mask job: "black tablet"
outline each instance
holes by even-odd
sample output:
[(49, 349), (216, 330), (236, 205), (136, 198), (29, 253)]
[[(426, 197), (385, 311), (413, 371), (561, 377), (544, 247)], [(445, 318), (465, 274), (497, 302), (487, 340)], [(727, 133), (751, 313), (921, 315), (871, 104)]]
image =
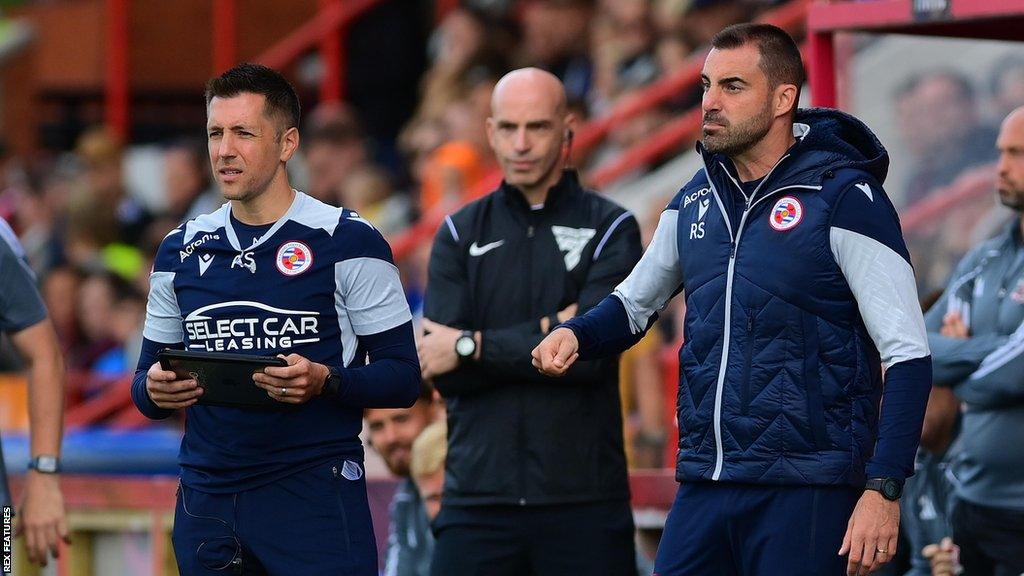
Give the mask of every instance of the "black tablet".
[(164, 349), (159, 352), (158, 357), (162, 369), (175, 372), (180, 379), (194, 378), (204, 391), (197, 404), (217, 406), (270, 409), (289, 409), (291, 405), (279, 402), (271, 398), (266, 391), (255, 384), (252, 379), (253, 374), (269, 366), (288, 366), (284, 359), (277, 357), (198, 351)]

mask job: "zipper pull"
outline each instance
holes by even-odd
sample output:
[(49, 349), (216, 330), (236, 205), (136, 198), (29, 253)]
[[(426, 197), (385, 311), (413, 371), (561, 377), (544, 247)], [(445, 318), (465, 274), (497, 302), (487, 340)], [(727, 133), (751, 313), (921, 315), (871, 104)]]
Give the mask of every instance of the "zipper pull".
[(730, 259), (735, 258), (736, 254), (736, 244), (734, 240), (731, 244)]
[(527, 237), (529, 238), (533, 238), (534, 236), (534, 228), (531, 224), (527, 229)]
[(747, 329), (748, 333), (752, 331), (754, 322), (753, 316), (748, 316), (747, 325)]

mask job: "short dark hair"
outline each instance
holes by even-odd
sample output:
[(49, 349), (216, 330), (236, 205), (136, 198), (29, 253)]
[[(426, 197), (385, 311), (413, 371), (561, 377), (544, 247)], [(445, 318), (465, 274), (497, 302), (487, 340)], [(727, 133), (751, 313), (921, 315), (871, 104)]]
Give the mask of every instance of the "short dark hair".
[(230, 98), (246, 92), (263, 95), (266, 99), (265, 113), (271, 117), (275, 116), (282, 120), (285, 129), (299, 126), (301, 110), (298, 97), (292, 85), (278, 72), (261, 64), (243, 63), (228, 70), (219, 76), (209, 80), (206, 85), (205, 100), (208, 107), (213, 97)]
[(721, 50), (739, 48), (752, 42), (757, 44), (760, 56), (759, 66), (772, 88), (785, 84), (791, 84), (797, 86), (797, 100), (806, 77), (799, 48), (791, 36), (783, 30), (773, 25), (760, 23), (743, 23), (730, 26), (717, 33), (711, 41), (713, 47)]

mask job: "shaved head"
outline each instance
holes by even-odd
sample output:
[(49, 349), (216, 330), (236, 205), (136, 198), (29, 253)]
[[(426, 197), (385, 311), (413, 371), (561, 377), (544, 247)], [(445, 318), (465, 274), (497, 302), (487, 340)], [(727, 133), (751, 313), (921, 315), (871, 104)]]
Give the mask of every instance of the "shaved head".
[(997, 187), (1001, 203), (1019, 212), (1024, 212), (1024, 107), (1019, 107), (1010, 113), (1002, 123), (996, 144), (1000, 154), (997, 166)]
[(509, 99), (529, 98), (539, 104), (543, 103), (553, 108), (553, 112), (560, 115), (564, 115), (567, 108), (567, 98), (563, 84), (554, 74), (537, 68), (521, 68), (508, 73), (499, 80), (493, 91), (491, 102), (492, 115), (497, 116), (502, 104)]
[(535, 68), (525, 68), (510, 72), (500, 79), (493, 91), (491, 102), (491, 117), (487, 119), (488, 140), (502, 169), (506, 182), (522, 191), (532, 203), (542, 203), (549, 188), (555, 185), (561, 178), (564, 164), (563, 146), (570, 139), (575, 120), (567, 111), (567, 100), (564, 87), (556, 76), (546, 71)]

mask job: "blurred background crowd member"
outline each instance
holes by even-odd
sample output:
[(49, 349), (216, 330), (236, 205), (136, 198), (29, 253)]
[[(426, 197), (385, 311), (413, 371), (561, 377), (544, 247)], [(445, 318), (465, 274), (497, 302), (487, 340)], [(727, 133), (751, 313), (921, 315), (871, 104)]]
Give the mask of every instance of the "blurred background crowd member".
[(951, 70), (937, 70), (911, 77), (900, 86), (896, 93), (896, 104), (902, 137), (912, 157), (912, 169), (903, 194), (903, 205), (910, 205), (925, 198), (934, 190), (950, 184), (965, 168), (991, 162), (996, 158), (991, 143), (995, 138), (995, 130), (983, 124), (977, 106), (975, 90), (970, 81), (962, 75)]
[(124, 145), (123, 140), (107, 128), (97, 127), (88, 130), (79, 138), (76, 147), (77, 156), (82, 162), (83, 171), (82, 187), (74, 192), (72, 212), (87, 206), (95, 211), (96, 218), (112, 218), (110, 231), (115, 239), (133, 245), (142, 238), (146, 228), (153, 221), (153, 215), (125, 185), (123, 159)]
[(441, 420), (431, 424), (417, 437), (412, 446), (411, 475), (412, 479), (418, 488), (428, 518), (431, 522), (436, 518), (440, 510), (444, 482), (445, 464), (447, 453), (447, 427), (445, 422)]
[(345, 178), (355, 170), (365, 166), (369, 161), (367, 145), (353, 111), (344, 104), (320, 106), (311, 113), (305, 124), (301, 144), (307, 171), (308, 184), (306, 188), (307, 193), (324, 202), (338, 206)]
[(162, 225), (168, 231), (179, 224), (215, 210), (224, 202), (223, 198), (212, 184), (205, 143), (194, 139), (182, 139), (171, 143), (163, 152), (165, 199), (167, 203), (166, 216), (170, 221)]
[(433, 388), (423, 382), (417, 402), (409, 409), (368, 409), (363, 412), (369, 436), (369, 443), (382, 458), (391, 474), (399, 478), (400, 482), (389, 506), (389, 517), (388, 538), (384, 562), (384, 575), (389, 576), (428, 576), (434, 543), (429, 523), (433, 516), (428, 517), (423, 488), (410, 473), (414, 455), (414, 442), (437, 417)]

